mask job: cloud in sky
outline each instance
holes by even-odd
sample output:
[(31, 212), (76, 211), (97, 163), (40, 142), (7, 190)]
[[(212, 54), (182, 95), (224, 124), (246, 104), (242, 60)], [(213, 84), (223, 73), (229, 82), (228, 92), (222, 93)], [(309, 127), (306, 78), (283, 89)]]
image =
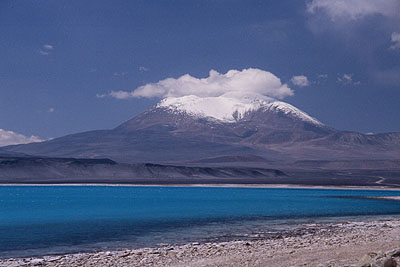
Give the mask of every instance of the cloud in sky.
[(298, 75), (300, 76), (293, 76), (290, 81), (291, 81), (292, 84), (298, 86), (298, 87), (302, 87), (309, 86), (310, 84), (310, 83), (307, 77), (303, 75)]
[[(365, 64), (365, 69), (369, 69), (378, 83), (383, 84), (389, 84), (383, 77), (388, 76), (390, 81), (398, 81), (391, 73), (397, 73), (399, 64), (392, 65), (393, 71), (386, 68), (382, 69), (385, 59), (382, 55), (381, 51), (383, 47), (387, 50), (396, 51), (400, 50), (400, 0), (306, 0), (307, 6), (307, 11), (309, 15), (308, 26), (312, 32), (318, 34), (332, 32), (332, 37), (341, 42), (345, 42), (345, 46), (347, 50), (354, 50), (352, 54)], [(353, 81), (349, 81), (348, 77), (342, 76), (337, 78), (337, 83), (359, 85), (361, 82)]]
[(392, 45), (391, 44), (390, 49), (400, 49), (400, 33), (394, 32), (393, 32), (391, 37)]
[(326, 82), (327, 82), (328, 78), (328, 74), (324, 73), (320, 74), (319, 73), (316, 77), (316, 80), (314, 82), (315, 84), (319, 84), (320, 85)]
[(52, 50), (54, 48), (53, 45), (46, 44), (42, 46), (44, 47), (43, 48), (48, 50)]
[(127, 71), (123, 71), (121, 72), (115, 72), (114, 71), (113, 76), (118, 77), (124, 77), (128, 75), (128, 72)]
[(99, 98), (104, 98), (109, 95), (107, 94), (96, 94), (96, 97)]
[(350, 73), (348, 74), (345, 73), (337, 78), (337, 82), (342, 84), (345, 85), (356, 85), (356, 86), (361, 84), (361, 82), (359, 81), (354, 81), (353, 76), (354, 75)]
[[(178, 78), (167, 78), (156, 83), (150, 83), (139, 87), (133, 91), (129, 92), (123, 91), (113, 91), (107, 95), (118, 99), (137, 98), (150, 98), (179, 97), (189, 95), (195, 95), (201, 97), (217, 97), (229, 92), (239, 91), (243, 92), (258, 93), (264, 95), (281, 99), (294, 94), (292, 90), (287, 85), (282, 83), (280, 79), (272, 73), (263, 70), (252, 68), (240, 70), (230, 70), (224, 74), (219, 73), (215, 70), (211, 70), (208, 77), (204, 78), (197, 78), (190, 75), (186, 74)], [(106, 95), (97, 95), (97, 97), (105, 97)]]
[(353, 79), (352, 78), (353, 74), (343, 74), (344, 75), (339, 77), (338, 76), (337, 81), (344, 84), (351, 84)]
[(34, 142), (40, 142), (45, 141), (35, 136), (28, 137), (21, 134), (16, 133), (12, 131), (8, 131), (1, 129), (0, 130), (0, 146), (14, 145), (17, 144), (24, 144)]
[(307, 11), (314, 14), (320, 11), (323, 11), (334, 21), (345, 18), (355, 20), (357, 20), (369, 15), (381, 15), (387, 17), (400, 17), (399, 8), (400, 10), (400, 1), (396, 0), (313, 0), (307, 3)]
[(54, 46), (49, 44), (44, 44), (46, 45), (43, 45), (39, 51), (40, 54), (45, 56), (49, 55), (54, 48)]
[(140, 72), (145, 72), (149, 71), (149, 69), (143, 66), (141, 66), (138, 68)]

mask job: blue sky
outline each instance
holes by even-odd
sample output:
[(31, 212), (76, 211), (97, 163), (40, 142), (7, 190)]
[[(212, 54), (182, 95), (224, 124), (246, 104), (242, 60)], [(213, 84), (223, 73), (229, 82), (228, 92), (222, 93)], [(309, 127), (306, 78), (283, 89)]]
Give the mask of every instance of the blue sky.
[[(233, 69), (255, 68), (271, 72), (294, 91), (294, 95), (283, 99), (334, 128), (364, 132), (383, 132), (400, 131), (400, 0), (296, 0), (263, 1), (242, 0), (118, 1), (74, 1), (28, 0), (12, 1), (2, 0), (0, 6), (0, 129), (45, 139), (88, 130), (112, 128), (158, 102), (160, 98), (140, 98), (118, 99), (106, 95), (113, 91), (132, 91), (140, 86), (170, 77), (177, 78), (185, 74), (200, 78), (208, 77), (211, 68), (223, 74)], [(293, 76), (304, 76), (291, 80)]]

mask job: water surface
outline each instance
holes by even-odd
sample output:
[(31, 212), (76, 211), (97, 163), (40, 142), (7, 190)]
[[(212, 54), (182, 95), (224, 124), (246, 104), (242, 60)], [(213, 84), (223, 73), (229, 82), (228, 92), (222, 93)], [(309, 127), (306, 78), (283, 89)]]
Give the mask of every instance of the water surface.
[(245, 235), (281, 229), (305, 221), (309, 222), (329, 218), (335, 219), (345, 216), (367, 216), (400, 215), (400, 202), (387, 200), (365, 199), (364, 196), (400, 196), (400, 191), (348, 190), (302, 189), (233, 188), (181, 187), (55, 186), (0, 186), (0, 257), (12, 257), (64, 253), (133, 247), (153, 246), (162, 243), (172, 243), (179, 244), (187, 242), (242, 238)]

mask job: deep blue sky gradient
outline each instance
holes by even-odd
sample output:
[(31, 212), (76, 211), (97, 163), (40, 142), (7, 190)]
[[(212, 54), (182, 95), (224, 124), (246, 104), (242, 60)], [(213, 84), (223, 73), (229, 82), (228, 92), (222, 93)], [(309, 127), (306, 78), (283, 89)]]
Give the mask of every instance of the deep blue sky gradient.
[[(295, 96), (284, 99), (328, 125), (339, 129), (366, 132), (381, 132), (400, 131), (400, 77), (400, 50), (390, 50), (390, 34), (399, 27), (381, 16), (370, 16), (362, 20), (336, 24), (328, 19), (307, 13), (305, 1), (282, 0), (276, 1), (229, 0), (129, 1), (61, 1), (42, 0), (34, 1), (5, 1), (0, 1), (0, 128), (24, 134), (48, 138), (89, 130), (112, 128), (156, 103), (159, 99), (139, 99), (119, 100), (111, 98), (97, 98), (95, 94), (103, 94), (113, 90), (130, 91), (141, 85), (169, 77), (178, 77), (187, 73), (197, 77), (206, 77), (211, 68), (223, 73), (231, 69), (258, 68), (272, 72), (295, 90)], [(306, 75), (312, 83), (309, 87), (300, 88), (290, 84), (289, 80), (294, 75)], [(339, 83), (337, 79), (345, 73), (352, 73), (354, 82), (360, 81), (360, 85)], [(48, 55), (42, 55), (40, 51), (46, 43), (53, 46)], [(329, 74), (327, 79), (317, 77), (322, 74)]]

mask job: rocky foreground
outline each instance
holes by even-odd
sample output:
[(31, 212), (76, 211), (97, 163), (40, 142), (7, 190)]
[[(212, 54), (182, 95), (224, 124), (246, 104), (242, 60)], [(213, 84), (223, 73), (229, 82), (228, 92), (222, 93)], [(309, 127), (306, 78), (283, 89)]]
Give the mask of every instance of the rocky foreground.
[(35, 258), (4, 259), (0, 261), (0, 266), (264, 266), (315, 266), (320, 267), (327, 266), (358, 266), (369, 267), (382, 266), (389, 267), (400, 266), (400, 220), (386, 220), (362, 222), (324, 223), (318, 224), (306, 224), (299, 228), (271, 236), (249, 241), (236, 241), (216, 243), (194, 243), (181, 246), (161, 246), (157, 248), (130, 249), (92, 253), (84, 253), (55, 256), (47, 256)]

